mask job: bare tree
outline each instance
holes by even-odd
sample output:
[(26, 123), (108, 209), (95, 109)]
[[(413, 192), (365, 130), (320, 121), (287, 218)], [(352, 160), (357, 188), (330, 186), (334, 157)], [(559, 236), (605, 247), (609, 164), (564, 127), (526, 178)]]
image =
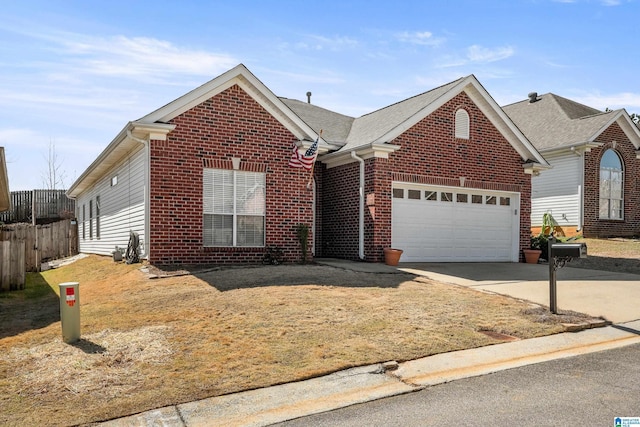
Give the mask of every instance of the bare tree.
[(58, 157), (55, 144), (52, 140), (50, 140), (46, 157), (45, 155), (46, 167), (42, 174), (43, 187), (48, 190), (64, 189), (66, 176), (66, 172), (63, 168), (63, 160)]

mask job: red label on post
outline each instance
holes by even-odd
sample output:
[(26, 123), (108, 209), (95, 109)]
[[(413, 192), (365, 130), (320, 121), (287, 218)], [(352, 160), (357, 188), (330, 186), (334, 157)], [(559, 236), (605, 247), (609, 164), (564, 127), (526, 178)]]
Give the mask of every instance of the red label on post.
[(75, 289), (72, 287), (67, 287), (66, 290), (66, 303), (72, 308), (75, 304), (76, 299), (75, 296)]

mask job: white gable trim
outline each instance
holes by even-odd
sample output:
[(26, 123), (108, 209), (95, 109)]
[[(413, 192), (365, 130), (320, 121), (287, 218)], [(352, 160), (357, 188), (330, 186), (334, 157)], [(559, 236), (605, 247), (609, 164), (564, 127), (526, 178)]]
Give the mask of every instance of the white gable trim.
[(633, 122), (625, 110), (618, 110), (607, 123), (598, 130), (589, 140), (589, 142), (595, 142), (596, 139), (614, 123), (617, 122), (623, 131), (637, 150), (640, 149), (640, 130)]
[[(90, 187), (116, 166), (131, 153), (139, 149), (141, 144), (141, 140), (157, 139), (161, 140), (165, 140), (167, 134), (175, 128), (174, 125), (159, 123), (146, 123), (141, 125), (136, 122), (129, 122), (85, 171), (80, 176), (71, 186), (66, 193), (68, 197), (75, 198)], [(133, 138), (129, 137), (130, 134)]]
[(248, 94), (260, 105), (288, 129), (300, 140), (315, 140), (317, 136), (316, 132), (303, 121), (244, 66), (240, 63), (239, 65), (146, 116), (136, 122), (144, 123), (167, 122), (181, 114), (228, 89), (234, 85), (237, 85)]
[(374, 143), (383, 143), (393, 140), (442, 106), (460, 93), (464, 91), (496, 128), (501, 132), (523, 160), (535, 163), (546, 169), (549, 165), (544, 158), (535, 148), (478, 81), (473, 74), (466, 77), (434, 101), (408, 119), (377, 139)]
[(472, 84), (464, 90), (472, 100), (497, 129), (501, 132), (523, 160), (531, 161), (538, 164), (544, 169), (550, 167), (547, 161), (506, 114), (474, 76), (470, 76), (473, 77)]

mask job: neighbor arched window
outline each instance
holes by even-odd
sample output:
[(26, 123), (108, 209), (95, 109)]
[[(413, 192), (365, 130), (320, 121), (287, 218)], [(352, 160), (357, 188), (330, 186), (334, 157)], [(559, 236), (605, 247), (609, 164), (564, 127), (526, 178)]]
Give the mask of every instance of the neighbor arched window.
[(469, 115), (466, 110), (462, 109), (458, 109), (455, 114), (455, 138), (469, 139), (470, 128), (469, 119)]
[(623, 165), (619, 156), (613, 149), (607, 149), (603, 155), (600, 162), (600, 189), (599, 212), (599, 218), (604, 219), (623, 219), (624, 196)]

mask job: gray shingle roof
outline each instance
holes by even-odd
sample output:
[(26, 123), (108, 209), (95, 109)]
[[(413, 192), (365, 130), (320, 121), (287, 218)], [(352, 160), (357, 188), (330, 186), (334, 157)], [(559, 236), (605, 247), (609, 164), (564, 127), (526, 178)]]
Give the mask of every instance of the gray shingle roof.
[(527, 100), (502, 107), (505, 112), (527, 137), (536, 148), (541, 151), (588, 142), (612, 119), (613, 112), (607, 113), (550, 93), (538, 97), (538, 101), (531, 103)]
[(317, 133), (321, 130), (323, 131), (322, 138), (327, 142), (339, 145), (344, 145), (352, 125), (354, 118), (331, 111), (302, 101), (284, 98), (279, 98), (296, 114), (305, 122)]
[(421, 110), (428, 106), (441, 96), (446, 93), (462, 79), (459, 79), (424, 93), (407, 99), (360, 117), (355, 120), (347, 139), (347, 148), (353, 148), (367, 144), (376, 140), (402, 124), (408, 120)]
[(324, 139), (335, 144), (344, 145), (344, 149), (350, 149), (366, 145), (376, 140), (402, 124), (443, 95), (460, 82), (462, 78), (449, 83), (419, 95), (409, 98), (360, 117), (354, 118), (336, 113), (314, 105), (300, 101), (283, 98), (280, 99), (296, 114), (312, 128), (317, 132), (322, 129)]

